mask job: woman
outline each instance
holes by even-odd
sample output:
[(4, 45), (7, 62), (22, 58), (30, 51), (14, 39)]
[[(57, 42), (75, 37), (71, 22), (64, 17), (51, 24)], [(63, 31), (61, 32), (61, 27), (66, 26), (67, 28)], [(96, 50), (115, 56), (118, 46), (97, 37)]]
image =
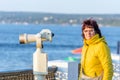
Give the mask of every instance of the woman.
[(106, 42), (104, 37), (103, 37), (96, 21), (91, 19), (89, 19), (84, 21), (83, 20), (82, 31), (82, 36), (84, 40), (84, 44), (82, 50), (82, 55), (81, 64), (80, 75), (79, 80), (112, 80), (113, 72), (113, 68), (112, 61), (109, 48)]

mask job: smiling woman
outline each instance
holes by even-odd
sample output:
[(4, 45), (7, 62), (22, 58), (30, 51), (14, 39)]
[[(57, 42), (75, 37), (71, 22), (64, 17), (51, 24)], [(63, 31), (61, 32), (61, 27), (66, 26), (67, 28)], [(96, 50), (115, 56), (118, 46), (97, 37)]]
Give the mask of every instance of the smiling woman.
[(91, 19), (89, 19), (84, 21), (83, 20), (82, 31), (82, 35), (84, 40), (84, 44), (82, 50), (81, 66), (79, 80), (112, 80), (113, 72), (113, 68), (112, 61), (109, 48), (106, 41), (105, 42), (105, 38), (101, 35), (101, 32), (96, 21)]

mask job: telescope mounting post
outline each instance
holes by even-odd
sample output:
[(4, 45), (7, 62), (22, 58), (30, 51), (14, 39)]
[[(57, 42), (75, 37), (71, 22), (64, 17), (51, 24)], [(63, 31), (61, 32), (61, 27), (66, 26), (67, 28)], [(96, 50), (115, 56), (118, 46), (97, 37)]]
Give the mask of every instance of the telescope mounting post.
[(37, 36), (36, 43), (36, 50), (33, 54), (33, 69), (34, 79), (37, 80), (45, 80), (45, 75), (49, 74), (48, 73), (48, 69), (47, 71), (48, 68), (48, 65), (47, 54), (42, 52), (42, 39), (38, 37)]

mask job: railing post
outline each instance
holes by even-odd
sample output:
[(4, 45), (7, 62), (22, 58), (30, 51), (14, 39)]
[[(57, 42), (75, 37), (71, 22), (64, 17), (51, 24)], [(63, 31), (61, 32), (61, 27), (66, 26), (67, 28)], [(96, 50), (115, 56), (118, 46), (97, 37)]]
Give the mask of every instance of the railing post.
[(117, 46), (117, 54), (120, 54), (120, 41), (118, 41)]

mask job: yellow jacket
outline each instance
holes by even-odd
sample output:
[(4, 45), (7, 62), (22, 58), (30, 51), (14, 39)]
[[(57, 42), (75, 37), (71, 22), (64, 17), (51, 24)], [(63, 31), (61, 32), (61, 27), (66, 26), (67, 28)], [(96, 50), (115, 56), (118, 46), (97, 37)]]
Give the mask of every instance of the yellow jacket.
[(112, 80), (113, 72), (113, 68), (112, 61), (109, 48), (104, 38), (105, 37), (99, 38), (99, 35), (97, 34), (90, 39), (91, 40), (84, 40), (84, 45), (82, 49), (82, 53), (81, 66), (84, 70), (85, 74), (90, 77), (96, 77), (100, 75), (101, 75), (102, 71), (103, 73), (103, 80)]

